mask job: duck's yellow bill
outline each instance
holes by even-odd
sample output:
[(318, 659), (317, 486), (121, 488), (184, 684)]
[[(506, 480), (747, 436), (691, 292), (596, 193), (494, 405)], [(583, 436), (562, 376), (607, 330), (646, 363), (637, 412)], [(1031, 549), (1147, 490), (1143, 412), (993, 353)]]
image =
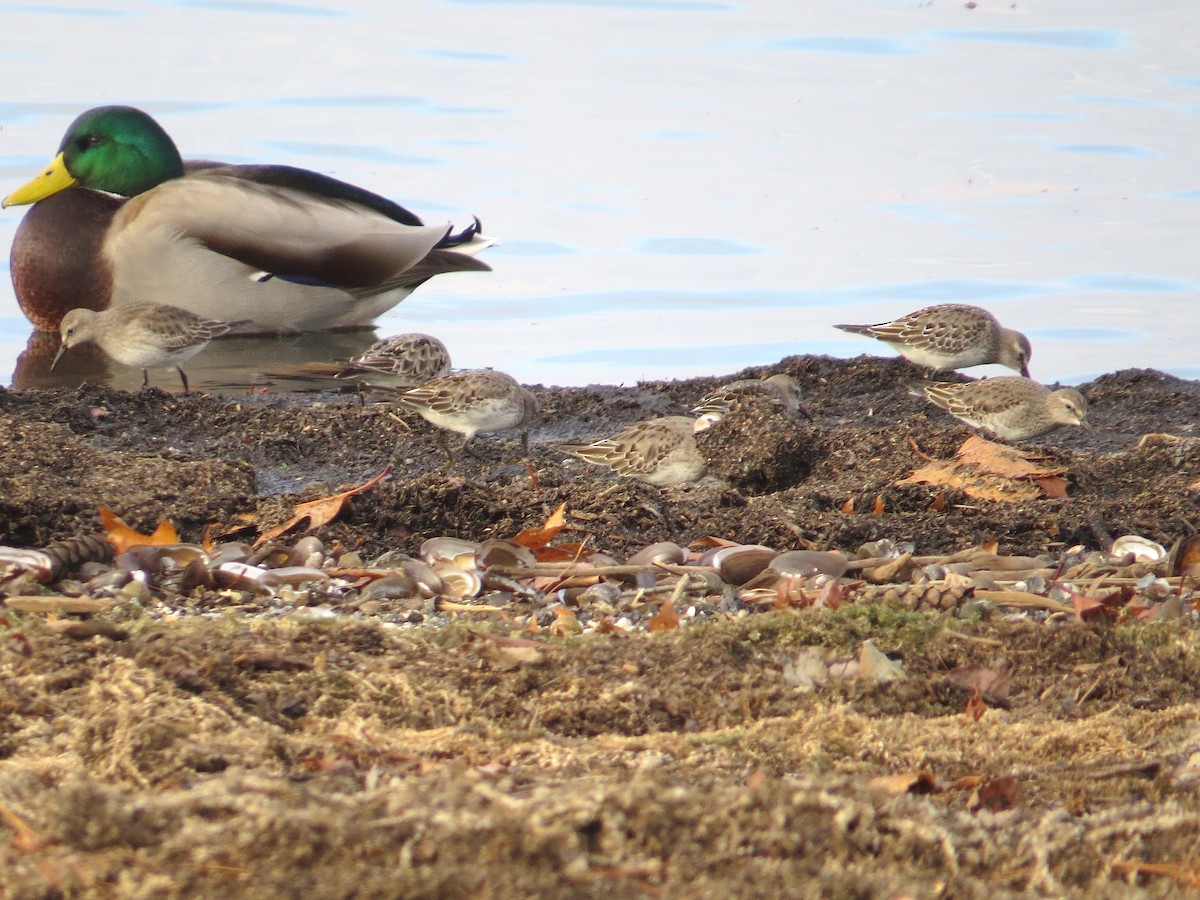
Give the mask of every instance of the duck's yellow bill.
[(11, 193), (0, 202), (0, 207), (5, 208), (12, 206), (31, 204), (46, 198), (74, 184), (77, 180), (67, 171), (63, 154), (59, 153), (43, 172)]

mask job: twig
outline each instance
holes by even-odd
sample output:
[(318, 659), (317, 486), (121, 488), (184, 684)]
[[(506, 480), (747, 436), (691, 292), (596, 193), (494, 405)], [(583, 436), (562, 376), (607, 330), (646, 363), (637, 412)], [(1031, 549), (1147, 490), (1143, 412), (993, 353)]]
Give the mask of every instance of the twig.
[(1032, 593), (1010, 590), (976, 590), (973, 595), (977, 598), (987, 600), (998, 605), (1042, 609), (1054, 612), (1072, 613), (1074, 609), (1070, 606)]

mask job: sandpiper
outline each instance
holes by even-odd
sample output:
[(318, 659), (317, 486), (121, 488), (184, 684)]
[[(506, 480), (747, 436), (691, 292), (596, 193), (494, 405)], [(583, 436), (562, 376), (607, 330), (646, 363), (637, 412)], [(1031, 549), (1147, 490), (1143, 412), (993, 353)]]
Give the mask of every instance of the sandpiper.
[(409, 333), (392, 336), (378, 341), (358, 356), (348, 361), (344, 367), (335, 377), (355, 377), (369, 385), (400, 388), (412, 388), (450, 373), (452, 365), (449, 352), (444, 343), (435, 337), (420, 333)]
[(1031, 439), (1064, 425), (1079, 426), (1091, 432), (1092, 428), (1086, 419), (1087, 402), (1080, 392), (1072, 388), (1050, 389), (1029, 378), (1018, 376), (1005, 376), (970, 382), (913, 382), (909, 388), (969, 425), (989, 431), (1004, 439), (1017, 441)]
[(202, 350), (211, 340), (248, 321), (227, 322), (204, 319), (192, 313), (174, 306), (150, 303), (132, 303), (112, 307), (100, 312), (80, 307), (67, 312), (60, 324), (61, 345), (51, 365), (52, 370), (68, 348), (90, 341), (96, 343), (105, 354), (121, 364), (143, 368), (143, 389), (149, 385), (148, 368), (174, 367), (180, 376), (185, 394), (189, 392), (188, 380), (181, 365)]
[(839, 324), (834, 327), (847, 332), (866, 335), (891, 345), (903, 356), (916, 364), (934, 371), (955, 369), (993, 363), (998, 363), (1029, 377), (1028, 365), (1032, 352), (1029, 340), (1019, 332), (1003, 327), (991, 313), (979, 307), (962, 304), (938, 304), (923, 308), (894, 321), (872, 325)]
[(528, 454), (528, 430), (538, 417), (539, 405), (536, 397), (508, 374), (490, 369), (461, 371), (430, 380), (421, 386), (398, 394), (394, 398), (396, 403), (416, 412), (433, 425), (466, 436), (462, 448), (467, 449), (476, 434), (520, 429), (523, 450)]
[(619, 476), (636, 478), (651, 484), (662, 486), (677, 485), (697, 480), (704, 474), (707, 464), (696, 444), (693, 434), (704, 427), (699, 421), (687, 416), (669, 416), (642, 421), (629, 425), (613, 437), (588, 443), (556, 444), (557, 449), (594, 464), (608, 467)]
[(735, 407), (761, 400), (778, 403), (789, 413), (799, 412), (812, 421), (812, 415), (801, 403), (801, 391), (799, 383), (794, 377), (784, 374), (777, 374), (764, 379), (742, 379), (731, 382), (704, 396), (692, 411), (702, 425), (699, 430), (722, 420)]

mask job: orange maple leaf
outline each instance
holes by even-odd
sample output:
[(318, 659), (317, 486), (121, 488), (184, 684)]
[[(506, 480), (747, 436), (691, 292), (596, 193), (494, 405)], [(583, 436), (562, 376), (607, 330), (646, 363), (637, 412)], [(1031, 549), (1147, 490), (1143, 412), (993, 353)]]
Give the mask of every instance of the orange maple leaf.
[(153, 545), (167, 545), (179, 543), (179, 537), (175, 527), (165, 520), (161, 520), (153, 533), (147, 535), (138, 532), (129, 526), (108, 507), (99, 507), (99, 515), (108, 540), (115, 547), (115, 553), (119, 555), (136, 546)]
[(376, 485), (392, 472), (390, 463), (383, 471), (368, 481), (340, 493), (315, 500), (296, 504), (292, 518), (286, 522), (263, 533), (255, 542), (256, 547), (288, 531), (305, 519), (309, 520), (308, 531), (329, 523), (343, 511), (348, 500), (355, 495), (363, 492)]
[(535, 550), (545, 547), (565, 526), (565, 515), (566, 503), (562, 502), (550, 515), (542, 526), (524, 529), (512, 538), (513, 543)]
[(679, 627), (679, 616), (670, 598), (664, 600), (658, 613), (649, 619), (648, 632), (655, 632), (672, 630)]

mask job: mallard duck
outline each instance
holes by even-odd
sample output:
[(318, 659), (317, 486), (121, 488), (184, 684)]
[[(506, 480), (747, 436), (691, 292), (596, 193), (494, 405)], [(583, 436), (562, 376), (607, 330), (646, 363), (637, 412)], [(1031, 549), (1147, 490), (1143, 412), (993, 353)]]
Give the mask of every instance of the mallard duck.
[(492, 243), (479, 234), (478, 222), (455, 235), (448, 226), (429, 226), (398, 204), (358, 187), (311, 171), (282, 165), (228, 165), (204, 161), (184, 162), (171, 138), (149, 114), (129, 106), (105, 106), (84, 112), (69, 127), (56, 157), (42, 173), (4, 198), (2, 207), (34, 203), (19, 227), (12, 249), (11, 268), (16, 297), (28, 318), (39, 329), (56, 331), (65, 312), (81, 305), (98, 310), (149, 300), (178, 307), (210, 320), (252, 319), (241, 333), (307, 331), (366, 326), (432, 276), (445, 272), (491, 269), (471, 255)]

